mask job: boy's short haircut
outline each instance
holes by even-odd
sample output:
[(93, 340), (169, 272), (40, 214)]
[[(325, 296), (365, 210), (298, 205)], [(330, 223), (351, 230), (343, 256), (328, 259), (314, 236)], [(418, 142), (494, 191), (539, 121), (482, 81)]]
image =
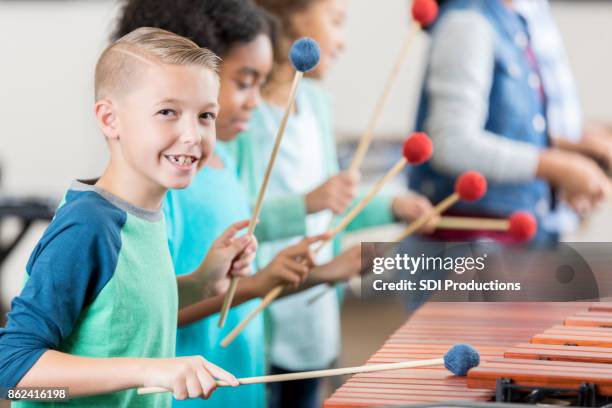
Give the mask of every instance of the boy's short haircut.
[(178, 65), (196, 65), (201, 66), (217, 74), (219, 73), (220, 58), (208, 49), (200, 47), (192, 41), (162, 29), (147, 27), (141, 27), (125, 35), (107, 47), (102, 53), (96, 66), (95, 75), (95, 101), (120, 93), (124, 93), (135, 83), (142, 65), (157, 65), (161, 64)]

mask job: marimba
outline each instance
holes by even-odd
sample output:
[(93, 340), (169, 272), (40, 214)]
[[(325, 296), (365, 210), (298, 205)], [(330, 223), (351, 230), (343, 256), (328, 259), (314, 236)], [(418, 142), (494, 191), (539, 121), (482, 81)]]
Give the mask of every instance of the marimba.
[(564, 396), (584, 406), (596, 406), (601, 401), (612, 402), (606, 398), (612, 396), (612, 338), (612, 303), (429, 303), (419, 310), (411, 319), (392, 335), (380, 350), (368, 360), (368, 364), (434, 358), (453, 344), (463, 342), (473, 345), (481, 354), (481, 365), (471, 370), (466, 378), (453, 377), (443, 368), (429, 368), (354, 375), (324, 403), (326, 408), (377, 406), (390, 406), (458, 400), (479, 401), (527, 401), (543, 396), (558, 403)]

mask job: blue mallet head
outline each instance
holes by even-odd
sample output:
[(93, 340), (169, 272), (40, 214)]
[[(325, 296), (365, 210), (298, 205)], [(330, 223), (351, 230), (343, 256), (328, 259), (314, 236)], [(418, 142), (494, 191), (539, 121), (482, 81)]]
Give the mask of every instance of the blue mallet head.
[(318, 43), (311, 38), (303, 37), (292, 44), (289, 55), (291, 63), (296, 70), (305, 73), (315, 68), (319, 61), (320, 57), (320, 49)]
[(450, 348), (448, 352), (444, 356), (444, 366), (455, 375), (461, 376), (465, 376), (470, 369), (479, 365), (480, 359), (479, 353), (471, 346), (467, 344), (456, 344)]

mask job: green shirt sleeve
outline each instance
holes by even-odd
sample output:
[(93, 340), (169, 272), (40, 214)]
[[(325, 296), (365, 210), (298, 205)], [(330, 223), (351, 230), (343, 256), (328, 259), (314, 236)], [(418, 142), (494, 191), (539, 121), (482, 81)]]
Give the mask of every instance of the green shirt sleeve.
[[(306, 211), (304, 195), (288, 193), (274, 196), (265, 195), (259, 216), (259, 222), (255, 231), (255, 235), (260, 242), (271, 241), (305, 235), (306, 231)], [(255, 115), (251, 129), (243, 133), (234, 141), (224, 145), (234, 157), (237, 165), (237, 174), (246, 189), (251, 201), (251, 208), (254, 208), (266, 167), (261, 165), (261, 159), (263, 155), (258, 144), (253, 142), (250, 132), (260, 131), (265, 128), (259, 117)]]
[[(376, 226), (394, 223), (396, 220), (393, 214), (391, 205), (392, 203), (393, 197), (389, 195), (378, 195), (371, 201), (351, 223), (347, 226), (346, 231), (349, 232)], [(348, 211), (362, 198), (363, 194), (355, 202)]]

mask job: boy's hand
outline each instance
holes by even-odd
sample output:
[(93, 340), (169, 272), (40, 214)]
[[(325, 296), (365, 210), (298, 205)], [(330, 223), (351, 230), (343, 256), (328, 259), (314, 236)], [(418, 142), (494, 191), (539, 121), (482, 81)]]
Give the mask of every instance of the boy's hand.
[(237, 238), (235, 237), (238, 232), (248, 226), (250, 220), (245, 220), (233, 224), (213, 243), (204, 260), (197, 271), (198, 279), (201, 283), (205, 296), (214, 296), (223, 293), (228, 289), (231, 276), (241, 277), (250, 275), (251, 270), (250, 266), (254, 259), (257, 246), (257, 243), (254, 237), (245, 235)]
[(143, 387), (161, 387), (173, 392), (174, 397), (178, 400), (184, 400), (188, 398), (200, 398), (208, 399), (217, 386), (216, 380), (223, 380), (234, 386), (240, 385), (234, 376), (200, 356), (193, 356), (191, 357), (182, 357), (166, 359), (147, 359), (144, 368), (144, 376)]
[(315, 265), (314, 253), (309, 249), (312, 244), (327, 238), (329, 234), (322, 234), (322, 235), (305, 238), (297, 244), (290, 246), (279, 252), (273, 260), (253, 277), (256, 283), (256, 292), (259, 297), (263, 297), (273, 288), (279, 285), (288, 285), (293, 288), (297, 288), (306, 278), (308, 274)]
[(328, 209), (332, 210), (335, 214), (343, 213), (353, 201), (357, 195), (360, 178), (359, 172), (355, 171), (343, 171), (331, 177), (321, 185), (311, 192), (306, 195), (305, 200), (307, 213), (310, 214)]
[[(407, 223), (411, 222), (434, 209), (430, 201), (424, 196), (414, 193), (408, 193), (394, 198), (392, 204), (392, 210), (396, 218), (397, 218)], [(426, 233), (430, 233), (434, 231), (440, 218), (439, 215), (435, 215), (432, 219), (419, 230), (419, 232)]]

